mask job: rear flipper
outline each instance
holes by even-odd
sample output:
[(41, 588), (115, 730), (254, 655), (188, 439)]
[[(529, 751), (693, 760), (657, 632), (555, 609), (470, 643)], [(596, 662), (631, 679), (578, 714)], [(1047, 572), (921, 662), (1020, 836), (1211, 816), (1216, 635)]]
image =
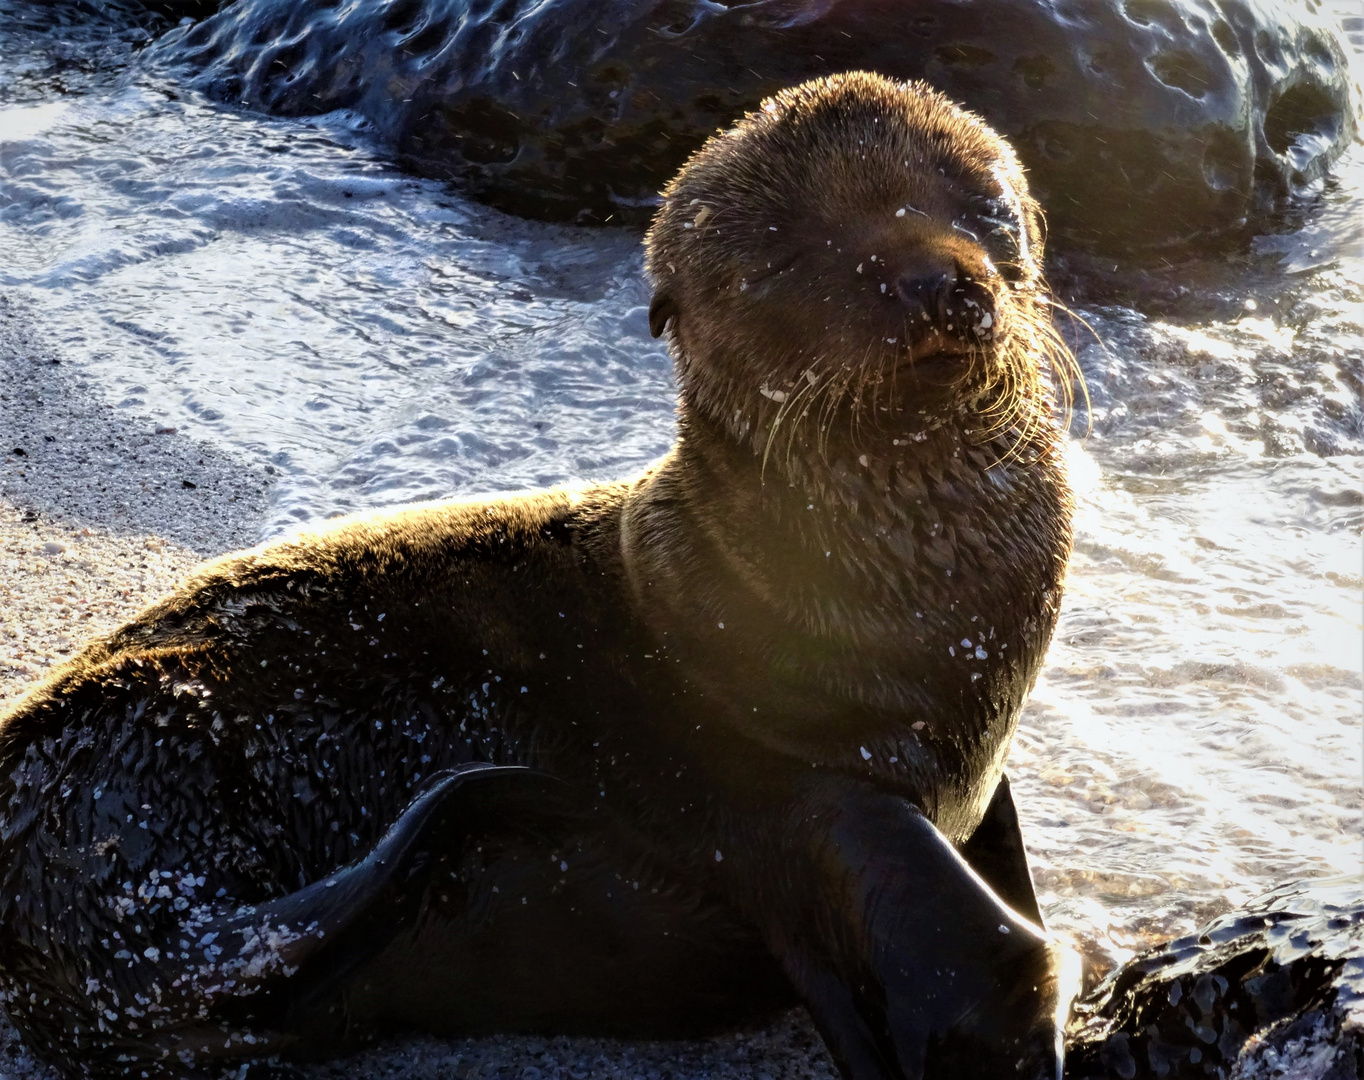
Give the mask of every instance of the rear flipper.
[[(309, 1056), (338, 1049), (338, 1044), (353, 1036), (345, 986), (354, 972), (363, 970), (397, 938), (409, 937), (418, 923), (429, 920), (432, 877), (444, 876), (465, 850), (518, 837), (535, 848), (570, 847), (587, 816), (563, 781), (523, 767), (496, 767), (476, 763), (433, 775), (433, 781), (389, 830), (368, 857), (274, 903), (271, 918), (300, 936), (298, 945), (282, 945), (288, 967), (261, 984), (259, 993), (239, 997), (217, 1010), (241, 1027), (265, 1027), (290, 1033), (290, 1048)], [(251, 928), (245, 929), (243, 942), (251, 945)]]
[[(570, 829), (574, 814), (562, 783), (529, 769), (472, 764), (435, 775), (367, 856), (294, 893), (257, 905), (236, 905), (230, 899), (190, 903), (175, 899), (176, 918), (153, 920), (131, 906), (122, 927), (140, 935), (110, 961), (96, 950), (43, 980), (22, 983), (11, 970), (6, 981), (27, 999), (26, 988), (36, 986), (52, 998), (49, 1008), (16, 1019), (41, 1049), (51, 1048), (65, 1072), (88, 1075), (185, 1076), (212, 1074), (228, 1063), (291, 1051), (311, 1039), (309, 1000), (375, 954), (419, 913), (431, 861), (461, 848), (485, 830), (511, 828), (537, 834)], [(94, 903), (117, 908), (119, 896)], [(60, 942), (65, 951), (79, 951), (72, 942)]]
[(960, 848), (960, 854), (1002, 900), (1015, 911), (1040, 927), (1044, 924), (1032, 882), (1018, 818), (1007, 776), (1001, 777), (985, 815), (975, 832)]

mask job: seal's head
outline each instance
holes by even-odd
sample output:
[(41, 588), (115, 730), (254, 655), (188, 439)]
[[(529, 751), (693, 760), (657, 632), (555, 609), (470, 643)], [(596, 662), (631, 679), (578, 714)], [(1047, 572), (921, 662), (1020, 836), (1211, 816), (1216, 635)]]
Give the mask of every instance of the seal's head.
[(890, 434), (963, 410), (992, 417), (981, 430), (1030, 429), (1051, 407), (1039, 381), (1039, 366), (1067, 355), (1052, 331), (1039, 269), (1042, 244), (1040, 216), (1012, 148), (983, 121), (922, 83), (902, 83), (855, 71), (810, 82), (781, 93), (703, 146), (668, 187), (646, 242), (648, 271), (655, 290), (649, 321), (656, 336), (670, 328), (684, 409), (694, 409), (760, 447), (782, 419), (816, 418), (826, 436), (838, 412)]

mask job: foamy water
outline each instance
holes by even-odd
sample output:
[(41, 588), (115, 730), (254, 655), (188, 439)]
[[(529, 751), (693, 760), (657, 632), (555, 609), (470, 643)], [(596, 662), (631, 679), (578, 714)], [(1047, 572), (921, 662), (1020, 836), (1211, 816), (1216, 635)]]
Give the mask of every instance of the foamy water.
[[(637, 233), (545, 225), (509, 218), (389, 167), (362, 124), (347, 115), (284, 121), (233, 112), (140, 77), (128, 67), (141, 33), (128, 18), (82, 16), (64, 28), (48, 5), (0, 0), (0, 291), (29, 309), (59, 355), (139, 423), (172, 426), (270, 464), (279, 477), (265, 536), (330, 514), (418, 499), (623, 476), (664, 451), (673, 437), (671, 364), (649, 335)], [(1093, 402), (1091, 433), (1071, 447), (1079, 503), (1078, 539), (1061, 625), (1010, 762), (1044, 906), (1052, 925), (1089, 938), (1114, 957), (1290, 878), (1361, 871), (1361, 457), (1364, 453), (1364, 154), (1357, 146), (1295, 226), (1239, 251), (1182, 264), (1135, 306), (1102, 306), (1081, 280), (1077, 310), (1095, 332), (1077, 336)]]

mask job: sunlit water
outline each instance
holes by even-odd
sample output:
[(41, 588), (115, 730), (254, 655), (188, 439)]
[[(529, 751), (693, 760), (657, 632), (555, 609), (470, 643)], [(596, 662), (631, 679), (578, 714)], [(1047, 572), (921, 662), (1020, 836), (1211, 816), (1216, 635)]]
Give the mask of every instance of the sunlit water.
[[(672, 441), (672, 375), (666, 354), (648, 335), (637, 233), (555, 227), (509, 218), (389, 167), (365, 127), (346, 115), (290, 122), (233, 112), (140, 76), (128, 67), (142, 36), (130, 20), (80, 15), (47, 5), (0, 0), (0, 290), (30, 311), (52, 347), (138, 422), (168, 425), (269, 463), (278, 476), (265, 536), (329, 514), (426, 498), (624, 475), (656, 456)], [(1113, 957), (1293, 877), (1359, 872), (1361, 848), (1361, 456), (1364, 452), (1364, 154), (1356, 147), (1295, 229), (1166, 273), (1166, 283), (1188, 283), (1192, 296), (1105, 308), (1080, 278), (1076, 308), (1097, 335), (1077, 337), (1093, 403), (1091, 432), (1071, 448), (1079, 500), (1078, 539), (1061, 625), (1010, 761), (1046, 911), (1054, 926), (1087, 938)]]

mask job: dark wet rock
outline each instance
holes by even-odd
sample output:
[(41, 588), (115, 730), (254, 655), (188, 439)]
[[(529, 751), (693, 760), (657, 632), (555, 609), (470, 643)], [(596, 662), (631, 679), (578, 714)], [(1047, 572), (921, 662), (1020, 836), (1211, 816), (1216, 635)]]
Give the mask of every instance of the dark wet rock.
[(7, 0), (0, 7), (0, 106), (39, 104), (65, 96), (85, 93), (94, 87), (108, 84), (132, 62), (137, 54), (165, 24), (154, 25), (155, 19), (134, 0), (90, 0), (69, 4), (52, 3), (47, 0)]
[(1356, 1080), (1364, 1075), (1364, 879), (1356, 878), (1288, 885), (1208, 924), (1197, 934), (1150, 949), (1117, 969), (1078, 1006), (1068, 1039), (1067, 1077), (1071, 1080), (1220, 1077), (1242, 1080), (1292, 1076), (1301, 1080)]
[(896, 77), (922, 77), (982, 113), (1017, 145), (1058, 234), (1100, 246), (1165, 243), (1228, 230), (1320, 176), (1354, 133), (1344, 52), (1310, 0), (1289, 6), (1262, 0), (953, 0), (895, 4), (865, 0), (759, 0), (744, 4), (673, 0), (240, 0), (189, 30), (176, 30), (154, 50), (159, 61), (191, 65), (195, 84), (222, 100), (282, 115), (312, 115), (346, 107), (367, 116), (407, 166), (424, 175), (460, 179), (474, 195), (518, 214), (566, 219), (644, 219), (658, 190), (703, 139), (779, 88), (828, 72), (865, 67)]
[(196, 19), (202, 18), (219, 10), (229, 0), (142, 0), (144, 6), (150, 10), (178, 19), (186, 17)]

